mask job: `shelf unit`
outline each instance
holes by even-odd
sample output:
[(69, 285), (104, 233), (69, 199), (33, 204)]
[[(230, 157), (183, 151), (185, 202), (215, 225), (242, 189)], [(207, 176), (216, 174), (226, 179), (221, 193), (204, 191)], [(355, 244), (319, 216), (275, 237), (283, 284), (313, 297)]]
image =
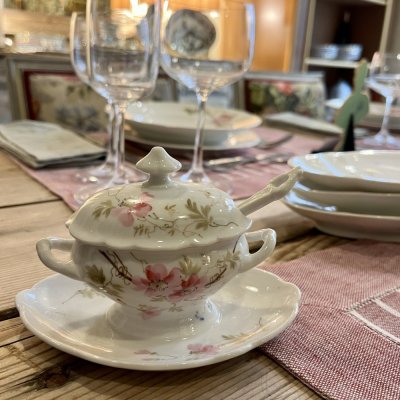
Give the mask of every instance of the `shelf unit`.
[(334, 43), (335, 35), (345, 12), (350, 12), (351, 43), (360, 43), (363, 47), (362, 57), (370, 61), (374, 52), (378, 50), (383, 51), (387, 50), (389, 32), (393, 8), (394, 0), (308, 0), (307, 24), (302, 65), (302, 71), (322, 71), (325, 75), (328, 91), (341, 78), (351, 83), (354, 69), (359, 63), (355, 62), (336, 59), (332, 60), (312, 57), (312, 48), (316, 45)]

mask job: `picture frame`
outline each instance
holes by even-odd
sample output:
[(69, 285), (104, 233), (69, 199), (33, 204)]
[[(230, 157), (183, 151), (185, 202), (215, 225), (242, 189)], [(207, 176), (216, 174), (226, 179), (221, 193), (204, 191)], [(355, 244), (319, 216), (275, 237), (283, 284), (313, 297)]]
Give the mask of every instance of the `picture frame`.
[(75, 75), (68, 55), (58, 54), (12, 54), (6, 55), (5, 63), (6, 67), (7, 83), (10, 102), (11, 115), (14, 120), (25, 119), (35, 119), (32, 101), (31, 91), (29, 83), (30, 77), (35, 74), (43, 75), (46, 74), (56, 74), (74, 77)]

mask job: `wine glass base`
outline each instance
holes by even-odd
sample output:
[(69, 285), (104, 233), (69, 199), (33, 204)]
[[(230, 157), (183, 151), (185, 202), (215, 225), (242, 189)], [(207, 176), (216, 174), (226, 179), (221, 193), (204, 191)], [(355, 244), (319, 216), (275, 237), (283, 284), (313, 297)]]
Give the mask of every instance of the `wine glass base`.
[(361, 143), (365, 145), (382, 149), (387, 149), (400, 148), (400, 139), (395, 137), (390, 134), (385, 134), (379, 133), (375, 135), (375, 136), (363, 139)]
[(191, 170), (181, 175), (177, 175), (179, 180), (185, 183), (194, 183), (212, 187), (217, 188), (229, 194), (233, 192), (233, 188), (229, 179), (221, 176), (217, 177), (213, 177), (211, 180), (208, 175), (203, 172), (196, 172)]
[(111, 164), (105, 163), (100, 166), (81, 171), (75, 174), (76, 179), (83, 183), (96, 183), (100, 180), (109, 179), (113, 176), (113, 165)]
[(115, 174), (111, 179), (107, 180), (99, 180), (96, 182), (86, 185), (76, 192), (73, 197), (75, 201), (78, 205), (84, 204), (83, 203), (96, 193), (109, 188), (122, 185), (127, 184), (144, 181), (148, 178), (148, 175), (141, 172), (134, 167), (129, 167), (125, 166), (121, 169), (119, 174)]
[[(113, 177), (114, 171), (114, 165), (104, 164), (96, 168), (92, 168), (86, 171), (81, 171), (75, 174), (76, 179), (83, 183), (94, 184), (98, 184), (105, 181), (109, 180)], [(143, 174), (134, 167), (124, 166), (124, 178), (121, 182), (121, 184), (137, 182), (145, 179), (147, 177)]]

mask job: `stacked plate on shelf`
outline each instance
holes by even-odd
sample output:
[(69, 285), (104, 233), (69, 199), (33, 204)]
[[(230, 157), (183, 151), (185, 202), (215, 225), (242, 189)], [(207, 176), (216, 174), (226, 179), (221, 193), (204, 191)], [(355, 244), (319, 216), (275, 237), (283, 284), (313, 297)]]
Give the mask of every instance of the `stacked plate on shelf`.
[(304, 172), (301, 180), (285, 198), (285, 203), (296, 212), (315, 221), (317, 228), (326, 233), (351, 238), (366, 238), (380, 240), (400, 242), (400, 151), (368, 150), (363, 151), (310, 154), (303, 156), (296, 156), (289, 160), (289, 165), (301, 167)]
[[(152, 146), (159, 145), (169, 149), (187, 150), (193, 148), (197, 119), (197, 105), (172, 102), (139, 102), (129, 106), (126, 115), (126, 121), (133, 129), (127, 133), (127, 140), (140, 144)], [(261, 124), (262, 120), (259, 116), (239, 110), (207, 107), (205, 127), (204, 148), (208, 150), (232, 150), (253, 147), (260, 143), (260, 138), (253, 129)]]

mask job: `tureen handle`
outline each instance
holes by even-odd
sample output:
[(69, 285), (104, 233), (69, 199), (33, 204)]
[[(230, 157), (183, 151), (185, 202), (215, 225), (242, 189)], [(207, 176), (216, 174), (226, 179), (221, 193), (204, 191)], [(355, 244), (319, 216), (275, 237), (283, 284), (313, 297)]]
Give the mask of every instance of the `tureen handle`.
[(71, 239), (65, 239), (54, 237), (44, 238), (37, 242), (36, 247), (38, 255), (43, 264), (49, 268), (54, 271), (62, 274), (76, 280), (82, 280), (80, 276), (78, 267), (74, 263), (71, 259), (65, 262), (56, 259), (52, 253), (53, 249), (59, 250), (71, 253), (71, 250), (75, 240)]
[(271, 229), (263, 229), (258, 231), (246, 233), (245, 236), (248, 242), (248, 243), (260, 241), (264, 241), (260, 249), (254, 253), (249, 253), (245, 255), (242, 260), (242, 264), (239, 272), (244, 272), (256, 266), (265, 260), (273, 251), (275, 247), (276, 243), (276, 232)]

